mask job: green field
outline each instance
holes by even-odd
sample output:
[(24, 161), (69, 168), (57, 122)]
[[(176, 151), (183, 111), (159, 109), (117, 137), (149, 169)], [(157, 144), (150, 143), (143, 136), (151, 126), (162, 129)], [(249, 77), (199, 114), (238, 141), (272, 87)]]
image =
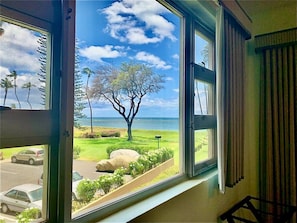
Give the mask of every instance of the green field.
[[(74, 147), (79, 147), (80, 150), (78, 159), (83, 160), (95, 161), (96, 162), (102, 159), (107, 159), (108, 153), (107, 155), (106, 149), (111, 146), (121, 148), (130, 148), (137, 147), (153, 149), (158, 149), (158, 141), (154, 136), (159, 135), (162, 137), (159, 142), (159, 148), (165, 147), (173, 150), (176, 166), (179, 162), (179, 146), (179, 133), (175, 131), (142, 130), (132, 129), (133, 141), (127, 141), (127, 136), (126, 129), (115, 129), (98, 127), (94, 127), (94, 133), (99, 136), (98, 138), (86, 138), (83, 136), (87, 133), (90, 133), (90, 128), (84, 127), (80, 129), (74, 128)], [(201, 160), (206, 159), (208, 155), (207, 131), (200, 131), (195, 133), (195, 146), (196, 150), (195, 155), (195, 160)], [(11, 155), (23, 149), (20, 147), (18, 148), (2, 149), (3, 154), (5, 159), (10, 159)], [(100, 137), (102, 131), (111, 131), (109, 130), (120, 132), (120, 137)], [(36, 146), (30, 146), (33, 147), (38, 147)], [(197, 146), (199, 148), (197, 151)]]

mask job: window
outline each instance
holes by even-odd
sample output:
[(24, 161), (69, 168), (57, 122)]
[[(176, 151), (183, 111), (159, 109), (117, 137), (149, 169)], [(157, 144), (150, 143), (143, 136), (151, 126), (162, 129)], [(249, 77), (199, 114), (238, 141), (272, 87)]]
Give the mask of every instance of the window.
[[(1, 80), (10, 82), (9, 88), (2, 87), (0, 97), (2, 103), (0, 118), (0, 151), (9, 162), (1, 163), (1, 178), (11, 174), (11, 180), (1, 182), (1, 188), (7, 189), (22, 183), (34, 183), (39, 194), (42, 187), (42, 218), (51, 222), (70, 222), (93, 221), (167, 188), (186, 179), (186, 174), (194, 176), (215, 166), (216, 128), (214, 45), (213, 33), (193, 20), (200, 17), (190, 13), (182, 6), (186, 1), (175, 3), (171, 1), (66, 1), (59, 1), (36, 1), (36, 6), (39, 10), (29, 8), (23, 1), (6, 1), (1, 4), (1, 27), (4, 32), (0, 36), (0, 43), (10, 44), (9, 49), (20, 48), (28, 60), (11, 50), (7, 55), (1, 54), (6, 64), (1, 65)], [(26, 33), (33, 46), (29, 51), (24, 47), (29, 45), (14, 41), (9, 42), (5, 35), (21, 37), (18, 33)], [(20, 178), (10, 172), (12, 165), (31, 170), (32, 178), (24, 174)], [(121, 159), (126, 155), (126, 149), (135, 149), (137, 159), (132, 162)], [(42, 149), (42, 151), (22, 155), (21, 159), (12, 155), (20, 151)], [(113, 169), (119, 163), (128, 163), (127, 169), (120, 171)], [(140, 179), (142, 182), (129, 189), (122, 190), (127, 185)], [(88, 197), (83, 197), (86, 189), (93, 194)], [(121, 158), (114, 159), (116, 153), (120, 154), (125, 150)], [(149, 176), (156, 168), (161, 172)], [(81, 181), (89, 184), (87, 188), (82, 187)], [(129, 159), (133, 156), (129, 150)]]
[[(99, 209), (120, 198), (128, 198), (131, 193), (137, 196), (140, 192), (166, 180), (180, 176), (183, 164), (181, 134), (180, 85), (181, 30), (182, 22), (181, 17), (156, 1), (76, 1), (76, 83), (81, 82), (75, 92), (79, 92), (86, 97), (81, 97), (77, 95), (74, 108), (75, 116), (80, 101), (84, 108), (80, 112), (86, 117), (75, 119), (81, 128), (74, 128), (74, 151), (73, 170), (81, 174), (84, 178), (78, 186), (73, 184), (72, 192), (85, 200), (84, 204), (78, 200), (72, 200), (72, 218), (78, 218), (82, 214), (95, 208)], [(80, 196), (83, 183), (91, 185), (97, 183), (93, 197), (89, 198)], [(124, 173), (120, 176), (117, 171), (121, 167), (125, 167)], [(118, 176), (122, 178), (122, 182), (116, 182), (112, 179)], [(147, 11), (148, 4), (152, 10)]]
[(49, 97), (50, 75), (49, 68), (50, 48), (49, 35), (47, 32), (40, 29), (17, 22), (9, 19), (1, 18), (1, 27), (4, 31), (0, 39), (0, 57), (2, 69), (0, 73), (1, 85), (0, 91), (1, 109), (22, 109), (33, 110), (48, 109), (49, 105)]
[(216, 164), (216, 120), (215, 97), (215, 85), (214, 56), (214, 41), (211, 34), (206, 35), (202, 33), (204, 31), (196, 27), (195, 32), (195, 52), (194, 76), (194, 141), (194, 161), (193, 176), (214, 167)]
[[(1, 192), (15, 188), (15, 191), (20, 191), (16, 198), (26, 201), (17, 203), (20, 205), (11, 206), (1, 200), (2, 211), (0, 219), (5, 217), (6, 221), (12, 222), (16, 220), (15, 212), (20, 213), (26, 208), (31, 207), (31, 203), (27, 202), (29, 197), (37, 205), (42, 214), (41, 219), (55, 218), (57, 202), (57, 185), (58, 177), (53, 170), (58, 170), (59, 123), (60, 77), (60, 35), (57, 31), (59, 26), (54, 26), (55, 22), (60, 23), (57, 18), (53, 19), (53, 15), (59, 10), (58, 6), (49, 1), (36, 1), (33, 7), (28, 7), (28, 2), (16, 1), (7, 1), (0, 4), (1, 9), (0, 22), (1, 31), (0, 40), (0, 75), (1, 79), (0, 100), (0, 155), (1, 159), (0, 178), (5, 180), (0, 181)], [(38, 180), (43, 172), (47, 183), (43, 185), (38, 185)]]

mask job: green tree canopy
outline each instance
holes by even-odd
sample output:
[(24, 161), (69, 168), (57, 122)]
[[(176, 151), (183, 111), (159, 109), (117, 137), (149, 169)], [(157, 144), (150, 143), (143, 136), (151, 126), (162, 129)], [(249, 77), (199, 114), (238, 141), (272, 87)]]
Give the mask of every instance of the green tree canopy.
[(90, 90), (91, 97), (95, 99), (108, 101), (119, 114), (125, 119), (127, 126), (128, 140), (132, 140), (132, 124), (135, 117), (139, 110), (143, 97), (146, 95), (159, 92), (163, 88), (164, 76), (159, 74), (154, 73), (152, 69), (146, 65), (133, 63), (123, 63), (119, 69), (116, 68), (110, 65), (105, 65), (100, 68), (95, 75)]

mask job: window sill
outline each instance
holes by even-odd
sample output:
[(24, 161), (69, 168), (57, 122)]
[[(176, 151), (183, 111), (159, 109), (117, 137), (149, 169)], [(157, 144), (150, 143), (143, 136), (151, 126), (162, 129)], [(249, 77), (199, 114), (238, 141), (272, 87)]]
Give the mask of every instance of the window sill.
[(128, 222), (145, 213), (150, 210), (175, 197), (191, 189), (204, 182), (209, 180), (217, 175), (217, 169), (211, 170), (206, 173), (196, 177), (187, 180), (166, 190), (156, 194), (148, 198), (136, 203), (113, 214), (99, 221), (100, 222)]

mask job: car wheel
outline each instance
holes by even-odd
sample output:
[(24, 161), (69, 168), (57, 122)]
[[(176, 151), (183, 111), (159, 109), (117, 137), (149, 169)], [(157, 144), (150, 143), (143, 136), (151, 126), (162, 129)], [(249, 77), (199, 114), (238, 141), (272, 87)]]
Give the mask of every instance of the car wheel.
[(12, 157), (11, 160), (12, 163), (16, 163), (17, 161), (16, 157)]
[(1, 206), (2, 213), (8, 213), (9, 211), (9, 209), (7, 205), (3, 203)]
[(29, 159), (29, 164), (32, 165), (35, 163), (33, 159)]

